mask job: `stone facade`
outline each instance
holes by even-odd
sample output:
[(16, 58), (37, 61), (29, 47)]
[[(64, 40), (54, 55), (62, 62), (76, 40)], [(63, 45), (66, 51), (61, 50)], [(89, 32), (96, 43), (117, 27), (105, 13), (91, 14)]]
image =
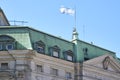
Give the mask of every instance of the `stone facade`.
[[(56, 57), (51, 57), (46, 55), (37, 53), (36, 51), (30, 50), (13, 50), (9, 51), (0, 51), (0, 80), (120, 80), (120, 67), (119, 63), (117, 63), (113, 57), (109, 55), (105, 55), (98, 57), (94, 59), (89, 60), (82, 63), (75, 63), (67, 61), (60, 59), (54, 58)], [(107, 69), (104, 69), (103, 65), (103, 61), (104, 61), (106, 57), (109, 57), (109, 64)]]
[[(117, 64), (115, 60), (112, 56), (108, 55), (104, 55), (102, 56), (101, 56), (91, 60), (89, 60), (83, 63), (83, 80), (120, 80), (120, 66), (118, 62)], [(109, 58), (108, 61), (109, 61), (108, 64), (103, 62), (107, 59), (105, 58)], [(104, 68), (104, 66), (105, 64), (107, 68)]]
[[(0, 54), (0, 65), (1, 63), (0, 70), (0, 80), (74, 80), (74, 63), (70, 62), (55, 58), (47, 56), (42, 54), (38, 54), (37, 52), (30, 50), (14, 50), (10, 51), (1, 51)], [(3, 63), (5, 64), (5, 63), (9, 65), (1, 65), (3, 64)], [(54, 70), (56, 71), (51, 71)], [(4, 66), (4, 68), (2, 67)], [(68, 73), (70, 74), (67, 74)]]

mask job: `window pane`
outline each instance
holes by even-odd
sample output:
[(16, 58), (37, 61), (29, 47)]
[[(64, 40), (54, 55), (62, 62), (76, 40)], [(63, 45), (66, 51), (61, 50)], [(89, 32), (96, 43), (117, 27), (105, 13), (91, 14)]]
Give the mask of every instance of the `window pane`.
[(43, 72), (43, 66), (41, 65), (37, 65), (37, 72)]
[(44, 48), (40, 46), (37, 46), (37, 51), (41, 53), (44, 53)]
[(58, 57), (59, 57), (59, 53), (57, 51), (53, 51), (53, 56)]
[(72, 77), (71, 73), (70, 72), (66, 72), (66, 79), (71, 79)]
[(8, 63), (1, 63), (1, 69), (8, 69)]
[(53, 68), (51, 70), (51, 74), (54, 75), (58, 76), (58, 70)]
[(67, 60), (73, 61), (72, 60), (73, 57), (71, 55), (67, 55)]
[(6, 47), (7, 50), (13, 50), (13, 44), (7, 44)]

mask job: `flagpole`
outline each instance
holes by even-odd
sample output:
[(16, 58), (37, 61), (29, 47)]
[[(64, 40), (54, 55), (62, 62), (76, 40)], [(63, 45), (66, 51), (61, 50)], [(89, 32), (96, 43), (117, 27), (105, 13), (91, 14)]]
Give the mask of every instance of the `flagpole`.
[(74, 18), (74, 23), (76, 29), (76, 7), (75, 5), (75, 9)]
[(69, 8), (62, 7), (60, 8), (60, 12), (63, 14), (68, 14), (73, 16), (73, 24), (75, 29), (76, 27), (76, 23), (77, 25), (76, 20), (76, 4), (74, 7), (74, 10)]

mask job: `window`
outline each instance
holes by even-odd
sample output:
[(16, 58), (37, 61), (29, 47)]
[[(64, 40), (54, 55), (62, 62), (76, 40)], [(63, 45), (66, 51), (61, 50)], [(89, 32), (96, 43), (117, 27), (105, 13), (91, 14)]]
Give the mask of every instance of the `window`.
[(43, 72), (43, 66), (41, 65), (37, 65), (37, 70), (38, 74), (39, 72)]
[(73, 61), (73, 52), (70, 50), (66, 51), (65, 50), (64, 55), (65, 59), (69, 61)]
[(72, 55), (67, 54), (67, 60), (72, 61), (73, 59)]
[(44, 53), (44, 47), (40, 46), (37, 46), (37, 52), (42, 53)]
[(1, 63), (1, 69), (8, 69), (8, 63)]
[(53, 56), (55, 57), (59, 57), (59, 52), (57, 51), (53, 51)]
[(18, 73), (17, 77), (22, 78), (24, 77), (24, 72), (22, 71), (18, 71)]
[(59, 57), (60, 49), (56, 44), (52, 49), (53, 49), (53, 51), (52, 55), (55, 57)]
[(45, 44), (41, 41), (39, 41), (35, 43), (35, 47), (38, 53), (45, 53)]
[(12, 37), (5, 35), (0, 35), (0, 50), (13, 50), (15, 47), (15, 39), (12, 38)]
[(86, 47), (84, 48), (83, 49), (84, 59), (85, 61), (89, 60), (88, 52), (88, 48)]
[(88, 55), (88, 48), (83, 48), (83, 51), (84, 55)]
[(52, 47), (50, 47), (50, 53), (53, 57), (57, 57), (57, 59), (60, 55), (60, 48), (56, 45)]
[(65, 75), (66, 79), (71, 79), (72, 78), (72, 74), (70, 72), (66, 72), (66, 77)]
[(54, 75), (58, 76), (58, 69), (51, 68), (51, 74)]
[(6, 44), (6, 49), (9, 50), (13, 50), (13, 44)]

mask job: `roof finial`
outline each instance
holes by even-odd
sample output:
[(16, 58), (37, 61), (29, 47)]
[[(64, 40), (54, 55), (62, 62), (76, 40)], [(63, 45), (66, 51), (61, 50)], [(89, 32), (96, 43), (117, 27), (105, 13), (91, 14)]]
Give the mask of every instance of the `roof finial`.
[(76, 27), (73, 27), (73, 32), (76, 32)]
[(78, 39), (78, 34), (75, 26), (73, 29), (72, 39), (74, 40)]

